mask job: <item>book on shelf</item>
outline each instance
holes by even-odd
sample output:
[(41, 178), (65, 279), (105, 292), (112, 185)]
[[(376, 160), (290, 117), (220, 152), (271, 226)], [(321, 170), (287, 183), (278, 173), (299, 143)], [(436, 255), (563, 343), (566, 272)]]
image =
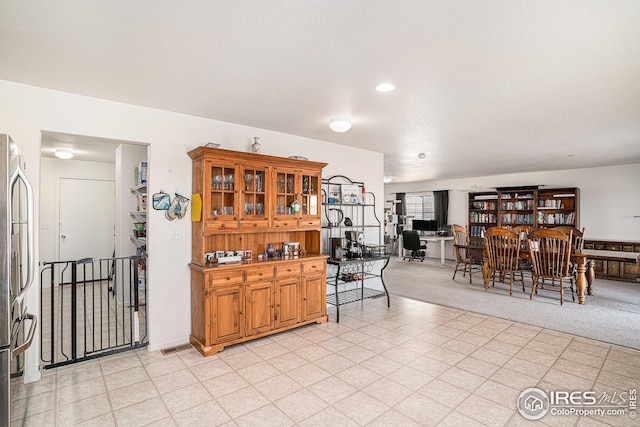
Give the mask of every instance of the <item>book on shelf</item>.
[(478, 195), (474, 196), (474, 200), (493, 200), (498, 199), (498, 195), (496, 194), (491, 194), (487, 195)]

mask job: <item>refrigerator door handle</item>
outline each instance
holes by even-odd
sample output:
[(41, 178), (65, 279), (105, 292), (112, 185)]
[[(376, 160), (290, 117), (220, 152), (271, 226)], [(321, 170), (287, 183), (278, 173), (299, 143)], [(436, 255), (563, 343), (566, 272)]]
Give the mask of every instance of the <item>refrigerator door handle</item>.
[(24, 320), (27, 319), (31, 320), (31, 325), (27, 336), (24, 343), (12, 350), (11, 355), (12, 358), (22, 353), (28, 349), (31, 345), (35, 334), (37, 323), (37, 316), (30, 314), (25, 314), (22, 319)]
[(27, 276), (25, 284), (13, 302), (13, 304), (20, 304), (24, 298), (33, 281), (34, 276), (35, 262), (34, 235), (34, 203), (33, 188), (19, 165), (18, 165), (13, 175), (12, 175), (10, 183), (11, 193), (13, 193), (13, 188), (19, 178), (23, 182), (26, 190), (27, 204), (27, 268), (26, 270)]

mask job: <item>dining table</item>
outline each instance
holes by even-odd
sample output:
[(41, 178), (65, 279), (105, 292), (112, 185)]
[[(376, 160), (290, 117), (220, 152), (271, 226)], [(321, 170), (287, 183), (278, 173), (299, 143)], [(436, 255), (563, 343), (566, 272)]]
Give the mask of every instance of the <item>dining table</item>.
[[(576, 284), (579, 304), (585, 304), (585, 290), (588, 295), (592, 295), (592, 288), (595, 275), (595, 262), (588, 259), (588, 255), (583, 253), (572, 252), (569, 259), (577, 265), (576, 278)], [(466, 244), (455, 244), (454, 247), (462, 248), (468, 251), (472, 259), (482, 259), (482, 267), (485, 289), (487, 288), (490, 280), (490, 274), (488, 266), (488, 262), (486, 262), (485, 247), (484, 242), (470, 242)], [(524, 259), (528, 259), (530, 256), (529, 251), (520, 251), (519, 256)]]

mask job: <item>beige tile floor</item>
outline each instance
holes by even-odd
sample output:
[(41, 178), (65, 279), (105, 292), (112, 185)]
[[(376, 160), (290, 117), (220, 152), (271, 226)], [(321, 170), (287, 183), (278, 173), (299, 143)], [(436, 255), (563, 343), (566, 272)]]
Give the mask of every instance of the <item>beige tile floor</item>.
[[(465, 311), (392, 296), (391, 307), (386, 308), (386, 298), (377, 298), (341, 307), (341, 321), (311, 325), (228, 348), (216, 355), (205, 358), (192, 349), (167, 355), (145, 349), (44, 372), (40, 382), (20, 387), (20, 399), (14, 403), (16, 409), (26, 408), (27, 417), (13, 424), (29, 426), (176, 426), (214, 426), (218, 425), (271, 426), (409, 426), (413, 425), (464, 426), (507, 426), (530, 425), (516, 410), (516, 400), (523, 389), (536, 386), (546, 390), (595, 390), (619, 397), (640, 386), (640, 352), (617, 346)], [(627, 415), (616, 417), (554, 416), (547, 414), (540, 422), (549, 425), (639, 425)], [(330, 309), (331, 318), (335, 319), (335, 309)]]
[[(114, 286), (113, 282), (103, 280), (92, 283), (79, 284), (77, 288), (77, 315), (78, 319), (77, 344), (78, 358), (86, 353), (92, 355), (118, 347), (131, 345), (131, 333), (137, 323), (132, 323), (133, 309), (129, 301), (122, 301), (114, 296), (109, 287)], [(71, 285), (55, 286), (52, 293), (50, 288), (46, 288), (41, 296), (42, 312), (41, 316), (43, 357), (48, 363), (58, 363), (70, 360), (72, 352), (71, 325)], [(139, 342), (147, 342), (145, 291), (139, 290), (138, 333)], [(120, 282), (116, 285), (120, 295), (127, 293)], [(51, 348), (52, 336), (55, 341), (53, 352)], [(88, 339), (85, 344), (85, 334)]]

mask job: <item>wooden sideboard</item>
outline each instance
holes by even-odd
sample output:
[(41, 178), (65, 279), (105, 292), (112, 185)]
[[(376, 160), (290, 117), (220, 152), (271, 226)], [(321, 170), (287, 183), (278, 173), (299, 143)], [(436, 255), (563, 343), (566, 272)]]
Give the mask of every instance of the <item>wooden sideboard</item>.
[(605, 279), (635, 282), (640, 278), (640, 262), (638, 259), (638, 253), (640, 253), (640, 242), (628, 241), (590, 240), (585, 240), (584, 247), (588, 255), (588, 259), (595, 261), (595, 273), (596, 277)]

